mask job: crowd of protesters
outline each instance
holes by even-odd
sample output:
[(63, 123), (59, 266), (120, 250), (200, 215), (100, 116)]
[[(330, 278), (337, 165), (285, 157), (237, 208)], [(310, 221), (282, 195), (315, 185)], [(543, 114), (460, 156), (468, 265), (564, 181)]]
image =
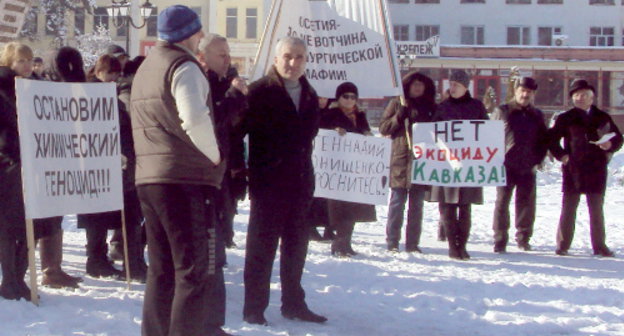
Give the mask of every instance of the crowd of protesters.
[[(281, 314), (286, 318), (323, 324), (327, 319), (309, 309), (301, 283), (309, 239), (331, 239), (331, 254), (342, 259), (356, 256), (352, 241), (356, 222), (377, 221), (374, 206), (353, 202), (313, 198), (315, 184), (311, 155), (318, 128), (373, 136), (364, 111), (360, 107), (357, 83), (340, 83), (331, 102), (317, 94), (304, 75), (307, 55), (306, 42), (294, 37), (281, 38), (275, 48), (275, 60), (266, 75), (248, 87), (231, 63), (228, 41), (219, 35), (204, 33), (199, 17), (187, 6), (175, 5), (160, 12), (158, 23), (159, 40), (148, 56), (131, 59), (124, 49), (114, 44), (105, 50), (92, 68), (85, 70), (80, 52), (68, 46), (37, 58), (26, 44), (12, 42), (5, 45), (0, 56), (0, 215), (0, 260), (2, 264), (1, 296), (6, 299), (30, 299), (30, 291), (24, 279), (28, 264), (15, 89), (15, 78), (61, 82), (111, 82), (117, 85), (121, 142), (124, 213), (128, 256), (124, 256), (121, 211), (78, 215), (78, 226), (86, 230), (86, 275), (93, 277), (114, 277), (123, 281), (126, 274), (113, 265), (115, 260), (127, 260), (131, 280), (146, 283), (142, 327), (143, 335), (224, 335), (226, 293), (222, 270), (226, 263), (225, 247), (235, 247), (233, 224), (238, 202), (246, 198), (248, 188), (251, 208), (246, 245), (243, 319), (250, 324), (268, 325), (263, 313), (268, 307), (273, 262), (280, 245)], [(390, 187), (386, 240), (388, 251), (398, 252), (407, 201), (405, 252), (421, 253), (420, 240), (424, 215), (439, 218), (441, 240), (448, 241), (450, 259), (469, 260), (467, 249), (471, 224), (471, 204), (483, 204), (482, 187), (444, 187), (413, 184), (410, 177), (414, 157), (410, 147), (413, 123), (453, 120), (501, 120), (504, 125), (507, 186), (498, 187), (493, 218), (493, 251), (506, 253), (510, 223), (509, 205), (515, 189), (515, 240), (519, 248), (528, 252), (536, 214), (536, 172), (549, 151), (563, 166), (563, 200), (555, 254), (566, 256), (573, 237), (576, 211), (582, 193), (586, 195), (590, 214), (591, 238), (594, 254), (610, 258), (615, 255), (605, 244), (603, 205), (609, 159), (622, 145), (622, 135), (610, 116), (594, 104), (595, 88), (580, 78), (569, 87), (573, 108), (559, 115), (549, 130), (542, 112), (532, 104), (539, 85), (528, 76), (515, 80), (513, 99), (497, 107), (490, 115), (469, 90), (471, 78), (465, 71), (452, 71), (447, 97), (436, 103), (436, 86), (431, 78), (415, 71), (403, 77), (403, 99), (393, 99), (384, 111), (378, 131), (391, 140)], [(62, 270), (63, 244), (62, 216), (34, 220), (35, 237), (40, 247), (42, 285), (57, 288), (77, 288), (82, 279)], [(424, 214), (424, 201), (439, 203), (439, 214)], [(244, 136), (248, 136), (249, 156), (245, 154)], [(315, 229), (325, 225), (323, 238)], [(109, 244), (107, 230), (115, 230)], [(146, 245), (149, 264), (144, 259)]]

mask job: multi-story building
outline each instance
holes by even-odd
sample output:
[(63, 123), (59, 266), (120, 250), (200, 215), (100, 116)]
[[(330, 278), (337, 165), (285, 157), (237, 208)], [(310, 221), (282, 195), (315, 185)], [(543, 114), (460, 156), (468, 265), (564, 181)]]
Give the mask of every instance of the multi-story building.
[[(130, 36), (128, 36), (128, 27), (123, 20), (117, 20), (109, 15), (107, 10), (113, 3), (109, 0), (97, 0), (94, 8), (86, 10), (79, 1), (76, 8), (66, 9), (62, 15), (58, 8), (50, 8), (47, 12), (38, 7), (39, 1), (33, 0), (33, 6), (24, 24), (20, 38), (32, 46), (36, 54), (43, 55), (45, 51), (60, 45), (76, 46), (77, 38), (82, 35), (92, 33), (100, 27), (106, 28), (113, 43), (126, 47), (132, 56), (139, 55), (146, 55), (157, 40), (157, 17), (160, 10), (181, 2), (176, 0), (154, 0), (150, 2), (153, 8), (151, 15), (145, 22), (144, 26), (138, 29), (130, 27)], [(207, 31), (218, 33), (228, 38), (232, 50), (233, 62), (243, 75), (248, 73), (253, 61), (265, 19), (266, 0), (189, 0), (184, 3), (198, 13)], [(143, 19), (137, 18), (134, 22), (138, 25), (143, 25)], [(146, 0), (134, 0), (140, 7)]]
[(548, 111), (564, 110), (569, 105), (568, 88), (571, 81), (576, 78), (587, 78), (598, 90), (597, 104), (618, 115), (624, 111), (624, 1), (619, 0), (388, 0), (396, 41), (423, 41), (432, 36), (439, 35), (440, 53), (434, 57), (410, 59), (406, 54), (401, 61), (404, 71), (416, 69), (428, 73), (439, 82), (440, 91), (444, 90), (450, 69), (461, 68), (472, 74), (474, 79), (473, 91), (477, 97), (482, 98), (489, 86), (495, 92), (499, 103), (506, 93), (509, 72), (511, 67), (518, 66), (524, 75), (531, 75), (537, 79), (540, 87), (536, 100), (537, 105)]

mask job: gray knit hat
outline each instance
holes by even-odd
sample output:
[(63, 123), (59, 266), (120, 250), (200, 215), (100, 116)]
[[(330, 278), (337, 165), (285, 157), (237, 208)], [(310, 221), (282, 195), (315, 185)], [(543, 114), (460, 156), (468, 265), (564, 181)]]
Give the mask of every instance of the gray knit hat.
[(452, 73), (449, 80), (452, 81), (457, 82), (461, 84), (468, 89), (471, 78), (470, 77), (465, 71), (461, 70), (456, 70), (452, 72)]

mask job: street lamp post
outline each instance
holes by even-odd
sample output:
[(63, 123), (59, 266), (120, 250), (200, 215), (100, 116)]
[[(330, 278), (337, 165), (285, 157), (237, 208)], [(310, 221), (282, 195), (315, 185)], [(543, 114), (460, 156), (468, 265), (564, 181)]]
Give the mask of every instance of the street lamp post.
[(130, 0), (112, 0), (112, 5), (106, 9), (108, 14), (112, 19), (113, 25), (117, 28), (125, 26), (126, 28), (126, 52), (130, 53), (130, 27), (137, 29), (141, 29), (147, 24), (147, 20), (151, 15), (154, 6), (147, 0), (139, 7), (140, 11), (140, 15), (142, 19), (142, 23), (138, 25), (134, 21), (132, 15), (133, 13)]

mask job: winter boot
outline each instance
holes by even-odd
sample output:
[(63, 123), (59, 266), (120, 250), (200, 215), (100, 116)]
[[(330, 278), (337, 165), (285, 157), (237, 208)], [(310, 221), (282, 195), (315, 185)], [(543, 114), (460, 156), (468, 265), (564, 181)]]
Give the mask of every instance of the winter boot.
[[(136, 226), (127, 229), (128, 247), (128, 258), (131, 280), (137, 281), (145, 284), (147, 276), (147, 269), (144, 258), (143, 247), (141, 240), (141, 226)], [(125, 272), (125, 261), (121, 275), (120, 280), (125, 280), (126, 273)]]
[(357, 252), (353, 250), (351, 242), (352, 242), (352, 236), (354, 231), (354, 227), (355, 223), (351, 223), (353, 224), (346, 225), (345, 232), (346, 239), (345, 246), (346, 244), (345, 249), (346, 253), (350, 256), (354, 256), (358, 254)]
[(458, 231), (455, 223), (448, 223), (445, 228), (445, 230), (449, 247), (449, 258), (461, 260), (460, 248), (458, 244)]
[(123, 233), (122, 229), (116, 229), (113, 234), (110, 240), (110, 247), (109, 258), (116, 261), (122, 261), (124, 260), (123, 237)]
[(446, 241), (447, 239), (445, 227), (442, 221), (440, 220), (438, 224), (438, 241)]
[(17, 254), (17, 248), (15, 239), (11, 239), (7, 237), (0, 237), (0, 258), (2, 273), (2, 281), (0, 285), (0, 296), (9, 300), (19, 300), (20, 297), (16, 280), (17, 278), (16, 262)]
[(83, 280), (79, 277), (74, 277), (61, 270), (63, 241), (63, 231), (61, 230), (51, 236), (39, 238), (41, 266), (43, 274), (42, 281), (42, 285), (54, 288), (77, 288), (80, 286), (77, 284)]
[(28, 269), (28, 249), (26, 241), (18, 241), (17, 248), (15, 270), (16, 268), (16, 287), (19, 298), (23, 298), (27, 301), (31, 301), (31, 291), (24, 279), (26, 273)]

